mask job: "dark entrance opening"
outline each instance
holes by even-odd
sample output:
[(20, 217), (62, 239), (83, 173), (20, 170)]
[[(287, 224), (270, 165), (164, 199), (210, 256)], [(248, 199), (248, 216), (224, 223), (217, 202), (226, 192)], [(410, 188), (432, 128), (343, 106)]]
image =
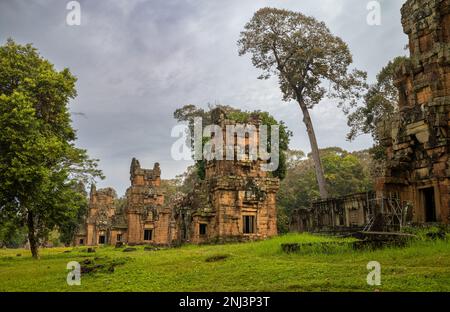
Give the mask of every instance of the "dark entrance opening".
[(243, 216), (243, 232), (244, 234), (248, 234), (255, 233), (255, 217), (253, 216)]
[(186, 240), (187, 239), (187, 235), (186, 222), (185, 216), (186, 215), (182, 214), (181, 219), (182, 220), (181, 225), (181, 232), (182, 240)]
[(104, 235), (100, 235), (99, 238), (99, 244), (105, 244), (105, 236)]
[(425, 222), (435, 222), (437, 221), (436, 216), (436, 209), (434, 191), (434, 187), (429, 187), (431, 188), (426, 188), (422, 190), (421, 189), (423, 201), (423, 206), (425, 214)]
[(200, 223), (199, 226), (199, 232), (200, 236), (205, 236), (207, 233), (207, 224), (204, 224)]
[(302, 231), (306, 231), (307, 229), (307, 223), (306, 219), (302, 219), (301, 222), (301, 226), (302, 224), (301, 229)]
[(152, 239), (152, 230), (150, 229), (145, 229), (144, 232), (144, 241), (151, 241)]

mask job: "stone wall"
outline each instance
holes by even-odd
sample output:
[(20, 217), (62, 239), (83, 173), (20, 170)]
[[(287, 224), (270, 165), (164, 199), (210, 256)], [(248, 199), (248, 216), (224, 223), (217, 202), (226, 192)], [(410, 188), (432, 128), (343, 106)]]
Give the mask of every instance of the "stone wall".
[(449, 135), (448, 131), (450, 112), (450, 0), (409, 0), (402, 7), (402, 26), (409, 39), (410, 58), (398, 70), (396, 82), (400, 94), (399, 103), (399, 112), (393, 123), (384, 127), (384, 144), (388, 153), (384, 177), (377, 180), (377, 191), (379, 195), (393, 193), (413, 206), (413, 221), (418, 223), (429, 222), (449, 223), (450, 200)]
[(362, 193), (356, 193), (336, 198), (331, 198), (324, 200), (314, 201), (310, 207), (296, 210), (292, 214), (289, 227), (291, 231), (303, 232), (306, 231), (348, 231), (359, 230), (369, 223), (374, 214), (374, 207), (376, 206), (375, 195), (373, 192), (364, 192)]

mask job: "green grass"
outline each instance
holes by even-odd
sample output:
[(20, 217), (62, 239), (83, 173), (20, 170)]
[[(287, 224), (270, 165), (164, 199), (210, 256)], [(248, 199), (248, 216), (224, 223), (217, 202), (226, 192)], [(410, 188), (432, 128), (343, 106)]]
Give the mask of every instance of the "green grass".
[[(419, 240), (404, 248), (389, 248), (373, 251), (356, 251), (344, 245), (329, 250), (325, 253), (319, 248), (312, 247), (295, 254), (286, 254), (281, 251), (280, 243), (295, 242), (303, 243), (331, 241), (343, 241), (341, 239), (305, 234), (290, 234), (259, 242), (199, 246), (189, 245), (178, 248), (149, 251), (144, 251), (144, 246), (137, 246), (137, 251), (127, 252), (111, 247), (97, 248), (96, 254), (83, 252), (84, 247), (41, 249), (41, 260), (33, 260), (28, 250), (8, 249), (0, 249), (0, 291), (375, 291), (450, 291), (450, 241), (425, 241)], [(67, 273), (66, 264), (70, 261), (82, 262), (87, 258), (95, 263), (114, 264), (114, 273), (107, 270), (82, 275), (82, 286), (68, 286), (66, 282)], [(366, 264), (373, 259), (381, 264), (381, 286), (368, 286), (366, 282), (367, 271)], [(63, 252), (71, 249), (70, 253)]]

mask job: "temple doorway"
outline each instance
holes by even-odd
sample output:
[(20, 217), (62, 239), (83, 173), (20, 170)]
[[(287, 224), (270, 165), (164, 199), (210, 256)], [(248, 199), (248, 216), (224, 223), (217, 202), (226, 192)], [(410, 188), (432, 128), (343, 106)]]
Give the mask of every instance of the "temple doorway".
[(434, 188), (433, 187), (429, 187), (427, 188), (421, 189), (422, 200), (422, 204), (425, 218), (425, 222), (435, 222), (437, 221), (436, 214), (436, 204), (435, 199)]

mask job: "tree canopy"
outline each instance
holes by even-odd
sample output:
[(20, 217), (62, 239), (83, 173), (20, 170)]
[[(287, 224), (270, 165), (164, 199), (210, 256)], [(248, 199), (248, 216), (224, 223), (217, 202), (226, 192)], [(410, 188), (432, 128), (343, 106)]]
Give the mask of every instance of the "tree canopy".
[[(329, 187), (330, 197), (338, 197), (357, 192), (367, 191), (373, 189), (371, 173), (371, 157), (368, 151), (349, 152), (337, 147), (330, 147), (332, 148), (321, 149), (320, 154), (326, 173), (325, 177)], [(280, 189), (277, 195), (278, 208), (281, 214), (285, 214), (289, 217), (294, 209), (310, 207), (312, 201), (320, 198), (320, 193), (317, 185), (314, 167), (314, 163), (310, 154), (302, 158), (296, 157), (303, 153), (300, 151), (293, 151), (289, 150), (288, 155), (289, 161), (287, 165), (289, 169), (286, 178), (281, 182)], [(287, 224), (283, 225), (279, 224), (279, 228), (286, 228)]]
[[(278, 121), (271, 115), (267, 112), (263, 112), (258, 110), (254, 111), (244, 111), (225, 105), (209, 106), (207, 111), (194, 105), (190, 104), (191, 105), (186, 105), (174, 112), (174, 118), (179, 121), (188, 122), (188, 140), (187, 144), (190, 145), (192, 150), (194, 149), (193, 135), (194, 131), (194, 117), (202, 117), (202, 125), (203, 127), (211, 124), (211, 112), (214, 108), (219, 107), (225, 111), (228, 119), (233, 120), (239, 123), (244, 123), (248, 121), (250, 117), (257, 115), (262, 122), (260, 123), (268, 126), (277, 125), (279, 126), (279, 148), (280, 152), (279, 157), (279, 167), (271, 174), (274, 176), (283, 179), (286, 173), (286, 153), (292, 133), (287, 127), (283, 121)], [(197, 173), (202, 180), (204, 178), (205, 164), (205, 160), (204, 159), (196, 161)], [(268, 132), (268, 149), (270, 149), (270, 130)]]
[(350, 126), (351, 130), (347, 136), (349, 140), (352, 140), (361, 134), (371, 134), (374, 140), (378, 142), (378, 137), (377, 126), (380, 121), (385, 121), (389, 122), (398, 109), (398, 104), (399, 96), (397, 87), (394, 84), (396, 69), (408, 58), (404, 57), (397, 57), (387, 63), (377, 75), (375, 84), (371, 85), (364, 97), (363, 104), (348, 116), (348, 125)]
[[(360, 96), (360, 91), (364, 90), (366, 73), (358, 70), (349, 71), (349, 67), (353, 62), (351, 54), (346, 43), (340, 38), (332, 34), (325, 24), (301, 13), (282, 9), (270, 8), (262, 8), (256, 12), (251, 20), (246, 24), (238, 42), (240, 55), (250, 53), (253, 65), (263, 71), (258, 79), (267, 79), (273, 75), (278, 77), (284, 101), (298, 101), (300, 97), (307, 107), (311, 108), (322, 100), (325, 96), (334, 97), (340, 99), (342, 104), (356, 104)], [(322, 82), (328, 82), (328, 88)]]

